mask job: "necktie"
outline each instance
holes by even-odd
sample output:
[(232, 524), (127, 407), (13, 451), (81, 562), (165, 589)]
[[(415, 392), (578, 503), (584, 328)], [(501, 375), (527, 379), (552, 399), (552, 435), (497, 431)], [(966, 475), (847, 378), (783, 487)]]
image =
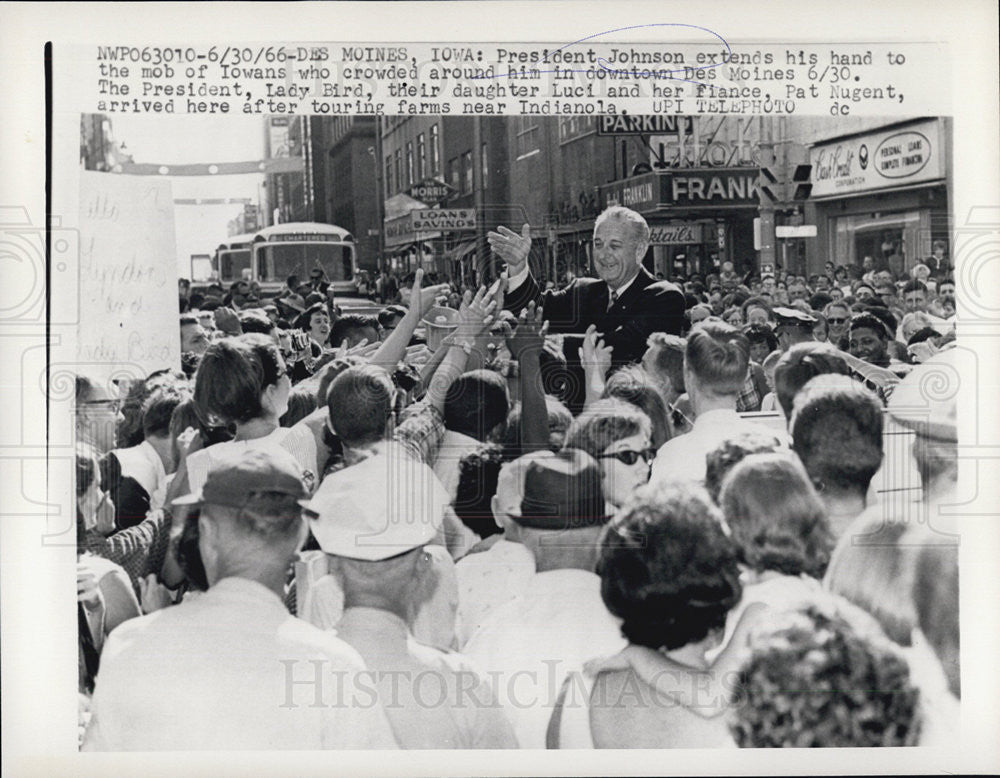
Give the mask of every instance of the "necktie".
[(610, 311), (615, 304), (618, 298), (618, 294), (616, 290), (610, 290), (609, 301), (607, 310)]

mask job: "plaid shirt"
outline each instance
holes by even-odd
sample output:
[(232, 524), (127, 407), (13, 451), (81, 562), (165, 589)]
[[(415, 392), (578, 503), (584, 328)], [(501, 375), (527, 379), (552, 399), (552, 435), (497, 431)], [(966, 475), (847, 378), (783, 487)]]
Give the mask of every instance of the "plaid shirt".
[(755, 412), (760, 410), (761, 405), (763, 398), (758, 392), (753, 377), (752, 365), (756, 363), (751, 362), (748, 366), (748, 368), (743, 385), (737, 397), (736, 406), (736, 412)]
[(82, 549), (109, 560), (121, 566), (129, 576), (134, 587), (138, 592), (138, 581), (151, 573), (159, 573), (165, 559), (169, 544), (170, 524), (163, 510), (150, 511), (145, 520), (138, 524), (105, 537), (93, 530), (88, 531), (82, 543)]

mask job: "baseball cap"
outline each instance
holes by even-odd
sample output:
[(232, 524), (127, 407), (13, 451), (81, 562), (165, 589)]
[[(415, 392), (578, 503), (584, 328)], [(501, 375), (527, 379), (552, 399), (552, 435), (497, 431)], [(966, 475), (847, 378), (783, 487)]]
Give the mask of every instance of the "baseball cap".
[(308, 493), (303, 481), (301, 467), (291, 454), (281, 449), (273, 448), (264, 448), (237, 452), (213, 465), (202, 488), (174, 500), (174, 505), (186, 505), (207, 503), (243, 509), (257, 493), (280, 493), (301, 501)]
[(923, 437), (948, 442), (957, 442), (957, 425), (956, 421), (957, 399), (963, 375), (975, 381), (976, 369), (975, 363), (969, 364), (971, 353), (952, 346), (940, 351), (924, 362), (915, 366), (896, 386), (892, 393), (887, 408), (889, 415), (898, 423)]
[(786, 307), (776, 307), (772, 309), (776, 319), (775, 327), (788, 326), (800, 327), (811, 329), (818, 321), (815, 317), (803, 311), (796, 308)]
[(429, 466), (390, 444), (361, 462), (327, 476), (311, 499), (300, 503), (307, 512), (311, 531), (323, 551), (333, 555), (371, 561), (384, 560), (430, 543), (438, 535), (449, 499), (445, 489)]

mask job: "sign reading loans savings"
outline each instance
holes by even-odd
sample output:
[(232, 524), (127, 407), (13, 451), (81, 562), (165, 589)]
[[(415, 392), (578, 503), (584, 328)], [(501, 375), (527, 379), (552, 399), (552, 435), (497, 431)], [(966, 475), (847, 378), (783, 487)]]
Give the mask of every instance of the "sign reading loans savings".
[(814, 146), (810, 152), (814, 198), (842, 195), (944, 178), (940, 124), (938, 119), (898, 128)]

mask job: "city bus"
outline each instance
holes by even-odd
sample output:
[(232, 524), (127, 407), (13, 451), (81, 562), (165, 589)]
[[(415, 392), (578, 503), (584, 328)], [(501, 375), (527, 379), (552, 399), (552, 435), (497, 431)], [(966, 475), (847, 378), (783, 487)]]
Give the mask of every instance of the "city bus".
[(337, 295), (353, 295), (357, 292), (356, 282), (357, 260), (354, 238), (348, 230), (332, 225), (308, 222), (292, 222), (264, 228), (256, 232), (232, 236), (218, 246), (212, 261), (212, 273), (215, 279), (226, 291), (233, 282), (240, 280), (259, 282), (264, 297), (272, 297), (283, 287), (288, 276), (297, 275), (301, 283), (308, 283), (312, 272), (318, 267)]
[(356, 279), (357, 263), (355, 241), (350, 232), (334, 225), (306, 222), (290, 222), (265, 228), (255, 233), (252, 238), (251, 279), (259, 282), (265, 295), (272, 296), (283, 287), (288, 276), (294, 274), (304, 283), (309, 282), (311, 273), (319, 268), (337, 295), (357, 294)]

